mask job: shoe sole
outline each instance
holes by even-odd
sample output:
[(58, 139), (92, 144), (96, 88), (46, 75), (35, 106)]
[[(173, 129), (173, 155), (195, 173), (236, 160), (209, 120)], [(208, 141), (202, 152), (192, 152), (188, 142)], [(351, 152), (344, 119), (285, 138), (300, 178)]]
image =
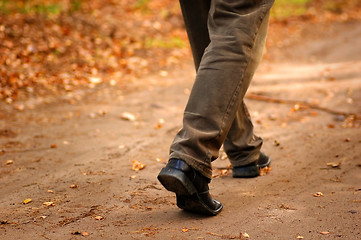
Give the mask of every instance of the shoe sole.
[(196, 188), (187, 176), (181, 171), (177, 169), (171, 168), (163, 168), (159, 174), (158, 179), (161, 183), (167, 190), (175, 193), (177, 201), (177, 206), (183, 210), (195, 213), (200, 213), (206, 215), (216, 215), (222, 210), (223, 206), (217, 200), (213, 200), (220, 204), (220, 206), (217, 210), (213, 210), (206, 205), (202, 200), (199, 195)]

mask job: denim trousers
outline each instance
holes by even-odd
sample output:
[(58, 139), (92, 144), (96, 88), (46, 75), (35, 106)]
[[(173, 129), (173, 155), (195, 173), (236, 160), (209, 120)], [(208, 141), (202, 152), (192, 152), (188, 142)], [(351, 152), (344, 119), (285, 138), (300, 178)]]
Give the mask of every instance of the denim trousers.
[(244, 97), (258, 65), (261, 60), (268, 28), (270, 7), (272, 7), (274, 0), (180, 0), (180, 3), (197, 73), (183, 116), (183, 127), (176, 135), (170, 148), (170, 159), (175, 158), (183, 160), (193, 168), (209, 179), (213, 176), (211, 162), (218, 158), (220, 149), (222, 145), (233, 167), (243, 166), (253, 163), (258, 160), (262, 143), (262, 139), (254, 134), (252, 122), (244, 101)]

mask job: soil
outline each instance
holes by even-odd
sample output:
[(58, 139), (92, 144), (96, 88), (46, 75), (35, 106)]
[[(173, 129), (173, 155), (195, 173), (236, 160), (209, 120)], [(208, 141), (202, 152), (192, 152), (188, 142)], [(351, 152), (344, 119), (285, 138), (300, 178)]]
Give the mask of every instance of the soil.
[[(0, 126), (0, 239), (264, 239), (339, 239), (356, 240), (361, 238), (361, 135), (360, 120), (352, 114), (361, 114), (361, 27), (359, 20), (323, 25), (311, 25), (287, 38), (281, 44), (268, 47), (266, 56), (259, 69), (249, 90), (249, 94), (256, 94), (284, 100), (305, 101), (327, 109), (323, 110), (289, 101), (276, 102), (247, 99), (247, 104), (253, 119), (256, 131), (264, 140), (263, 151), (272, 157), (271, 171), (266, 175), (251, 179), (234, 179), (227, 169), (229, 162), (224, 155), (214, 163), (214, 178), (210, 185), (212, 195), (224, 205), (223, 211), (216, 217), (206, 217), (185, 212), (176, 207), (174, 194), (166, 191), (156, 179), (157, 174), (167, 161), (169, 147), (175, 134), (181, 126), (182, 114), (195, 75), (191, 59), (177, 69), (148, 76), (130, 84), (125, 92), (121, 87), (103, 84), (91, 89), (79, 91), (40, 103), (29, 99), (33, 109), (16, 110), (1, 102)], [(137, 171), (132, 170), (133, 161), (140, 161), (145, 167)], [(330, 113), (328, 109), (345, 112), (345, 115)]]

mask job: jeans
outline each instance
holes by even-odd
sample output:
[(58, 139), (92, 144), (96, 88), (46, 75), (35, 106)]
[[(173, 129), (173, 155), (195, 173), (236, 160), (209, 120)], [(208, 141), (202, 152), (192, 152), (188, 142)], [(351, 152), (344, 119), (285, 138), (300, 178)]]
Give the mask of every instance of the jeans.
[(253, 125), (246, 106), (243, 100), (255, 71), (262, 57), (268, 26), (270, 8), (272, 7), (274, 0), (180, 0), (181, 6), (186, 28), (190, 42), (197, 74), (189, 99), (184, 112), (182, 129), (176, 135), (170, 149), (170, 159), (175, 158), (184, 160), (188, 164), (210, 180), (212, 176), (211, 162), (218, 158), (219, 150), (223, 144), (226, 153), (233, 167), (243, 166), (253, 163), (258, 160), (263, 139), (253, 134)]

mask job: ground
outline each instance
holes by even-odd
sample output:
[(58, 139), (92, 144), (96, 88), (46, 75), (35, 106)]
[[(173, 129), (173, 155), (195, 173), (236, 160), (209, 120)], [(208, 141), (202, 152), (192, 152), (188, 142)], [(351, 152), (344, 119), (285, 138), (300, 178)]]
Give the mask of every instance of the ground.
[[(218, 216), (208, 217), (187, 213), (175, 207), (175, 196), (163, 188), (156, 178), (159, 171), (167, 162), (169, 146), (175, 134), (181, 126), (181, 116), (189, 94), (195, 74), (190, 57), (185, 65), (170, 71), (148, 76), (130, 84), (125, 91), (116, 86), (106, 84), (47, 101), (39, 102), (29, 99), (33, 108), (19, 111), (4, 103), (0, 105), (0, 239), (268, 239), (341, 239), (354, 240), (361, 239), (361, 133), (359, 117), (361, 113), (361, 25), (359, 21), (347, 21), (328, 25), (315, 25), (293, 32), (288, 41), (279, 47), (268, 46), (266, 56), (260, 67), (248, 92), (247, 104), (253, 119), (256, 131), (264, 140), (263, 151), (270, 155), (272, 160), (271, 170), (268, 174), (252, 179), (233, 179), (227, 168), (229, 163), (224, 154), (214, 164), (214, 177), (210, 186), (212, 195), (224, 204), (224, 209)], [(133, 161), (138, 161), (146, 166), (142, 169), (134, 171)], [(251, 97), (255, 95), (271, 97), (263, 101)]]

